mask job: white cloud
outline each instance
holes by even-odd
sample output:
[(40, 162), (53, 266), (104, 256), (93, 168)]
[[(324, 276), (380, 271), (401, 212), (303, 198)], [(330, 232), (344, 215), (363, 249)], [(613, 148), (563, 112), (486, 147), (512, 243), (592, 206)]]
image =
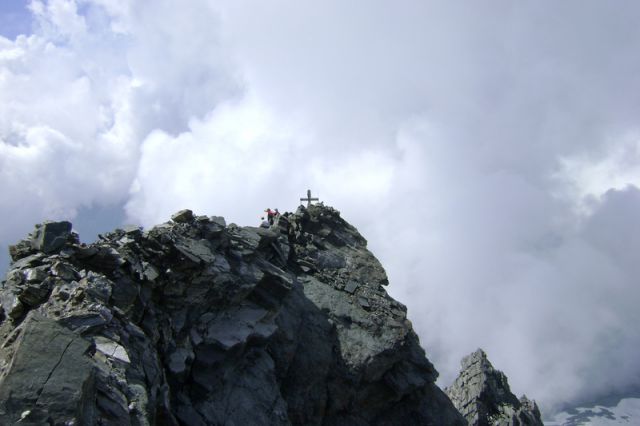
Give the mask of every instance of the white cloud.
[[(129, 82), (127, 77), (119, 74), (109, 62), (97, 64), (93, 58), (65, 43), (59, 43), (42, 35), (18, 36), (15, 41), (5, 40), (0, 47), (0, 171), (3, 178), (0, 182), (0, 189), (6, 200), (1, 208), (3, 217), (12, 217), (11, 221), (3, 223), (1, 240), (5, 243), (25, 233), (33, 223), (48, 218), (73, 217), (80, 206), (112, 203), (122, 198), (128, 187), (135, 167), (135, 146), (130, 137), (128, 109)], [(14, 211), (24, 205), (24, 211), (17, 216)]]
[(84, 16), (78, 14), (78, 6), (76, 0), (49, 0), (46, 2), (35, 0), (29, 4), (30, 9), (37, 20), (41, 31), (49, 38), (58, 40), (61, 39), (69, 39), (81, 37), (84, 35), (87, 29)]
[(314, 135), (287, 118), (277, 116), (257, 99), (249, 97), (241, 101), (224, 103), (204, 118), (191, 120), (188, 131), (175, 136), (160, 131), (152, 133), (143, 143), (141, 162), (127, 207), (127, 211), (132, 220), (141, 220), (146, 226), (166, 220), (173, 212), (183, 208), (191, 208), (197, 213), (215, 212), (245, 224), (257, 224), (264, 207), (295, 209), (295, 196), (303, 196), (307, 186), (313, 187), (316, 195), (328, 194), (336, 200), (349, 202), (353, 195), (374, 200), (387, 190), (394, 166), (381, 152), (371, 151), (358, 155), (317, 156), (313, 149), (319, 144)]
[(410, 316), (430, 355), (443, 375), (442, 384), (447, 385), (457, 373), (461, 356), (479, 346), (486, 349), (497, 367), (506, 371), (514, 390), (536, 397), (548, 409), (568, 401), (595, 396), (613, 389), (623, 389), (637, 383), (640, 366), (631, 354), (640, 343), (640, 334), (633, 325), (638, 319), (636, 306), (640, 296), (636, 283), (639, 270), (633, 254), (637, 252), (640, 191), (630, 188), (620, 191), (610, 190), (594, 208), (588, 218), (579, 221), (571, 205), (545, 188), (534, 185), (515, 174), (500, 172), (453, 175), (436, 165), (447, 164), (447, 158), (428, 148), (430, 141), (439, 141), (439, 134), (428, 127), (416, 132), (405, 130), (402, 144), (408, 152), (394, 187), (404, 189), (393, 194), (379, 218), (379, 225), (369, 230), (368, 237), (389, 272), (392, 284), (388, 290), (409, 306)]
[(165, 220), (174, 212), (183, 208), (191, 208), (198, 213), (214, 212), (242, 219), (244, 223), (257, 223), (262, 205), (268, 202), (273, 186), (280, 188), (284, 194), (292, 190), (293, 179), (287, 179), (285, 171), (289, 169), (289, 163), (296, 163), (299, 150), (291, 136), (291, 130), (280, 126), (259, 103), (248, 100), (244, 102), (223, 104), (202, 120), (196, 118), (189, 123), (189, 130), (174, 137), (164, 132), (158, 131), (149, 135), (142, 144), (142, 158), (127, 210), (131, 217), (149, 225)]
[(77, 208), (93, 204), (125, 204), (129, 219), (147, 224), (166, 220), (175, 209), (192, 208), (197, 214), (221, 214), (242, 224), (255, 224), (265, 206), (292, 209), (309, 188), (358, 227), (389, 270), (392, 293), (409, 305), (412, 320), (445, 382), (453, 378), (461, 356), (483, 345), (498, 368), (505, 369), (516, 392), (525, 392), (548, 406), (631, 383), (640, 373), (636, 352), (639, 341), (636, 331), (638, 294), (633, 288), (638, 222), (638, 187), (638, 47), (640, 9), (634, 1), (612, 5), (594, 1), (491, 3), (483, 5), (404, 0), (398, 3), (325, 1), (311, 6), (285, 0), (273, 3), (247, 1), (135, 2), (123, 0), (33, 0), (34, 35), (0, 40), (0, 189), (6, 200), (0, 208), (5, 219), (0, 236), (5, 243), (28, 231), (25, 226), (53, 215), (72, 216)]
[(572, 198), (579, 211), (588, 215), (593, 208), (597, 206), (603, 196), (611, 189), (623, 190), (628, 186), (640, 187), (640, 139), (635, 135), (622, 138), (611, 142), (605, 152), (597, 152), (597, 156), (592, 153), (583, 153), (575, 156), (560, 159), (561, 168), (556, 178), (563, 180), (568, 183), (568, 187), (563, 189), (568, 192), (558, 195)]
[[(15, 41), (0, 38), (0, 123), (2, 191), (9, 200), (1, 207), (4, 217), (13, 217), (12, 223), (5, 223), (0, 238), (5, 244), (25, 234), (33, 223), (48, 218), (73, 218), (80, 207), (121, 204), (125, 203), (138, 166), (140, 145), (149, 133), (156, 131), (179, 132), (188, 128), (189, 119), (207, 114), (217, 103), (238, 93), (238, 85), (219, 43), (215, 26), (216, 14), (206, 4), (198, 3), (175, 10), (170, 1), (158, 2), (151, 10), (125, 2), (52, 0), (47, 2), (33, 1), (30, 6), (34, 16), (34, 33), (29, 36), (18, 36)], [(29, 206), (24, 215), (12, 215), (11, 211), (22, 205)], [(179, 27), (166, 25), (169, 16), (173, 22), (182, 22)], [(189, 23), (196, 26), (188, 32)], [(208, 31), (199, 31), (204, 24)]]

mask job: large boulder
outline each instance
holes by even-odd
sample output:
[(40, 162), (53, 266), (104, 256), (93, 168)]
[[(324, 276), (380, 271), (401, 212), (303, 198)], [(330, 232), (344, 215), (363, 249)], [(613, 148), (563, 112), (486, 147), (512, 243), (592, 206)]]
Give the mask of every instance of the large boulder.
[(0, 424), (66, 424), (75, 420), (78, 412), (82, 411), (84, 405), (90, 403), (92, 377), (94, 373), (92, 360), (88, 353), (92, 343), (51, 319), (33, 312), (14, 333), (18, 336), (10, 351), (5, 350), (3, 358), (7, 363), (2, 371), (0, 386)]
[(67, 221), (62, 221), (58, 222), (46, 222), (36, 227), (31, 242), (33, 248), (48, 254), (53, 253), (62, 248), (68, 240), (71, 235), (72, 224)]
[(184, 209), (177, 212), (171, 216), (171, 218), (174, 222), (179, 223), (186, 223), (191, 222), (194, 218), (193, 212), (188, 209)]

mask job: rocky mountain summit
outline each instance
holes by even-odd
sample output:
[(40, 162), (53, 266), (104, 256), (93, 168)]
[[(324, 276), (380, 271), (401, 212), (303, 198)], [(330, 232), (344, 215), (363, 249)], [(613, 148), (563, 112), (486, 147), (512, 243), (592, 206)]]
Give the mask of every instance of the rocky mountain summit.
[(462, 371), (451, 387), (447, 388), (445, 391), (456, 407), (466, 419), (470, 426), (542, 426), (542, 422), (539, 410), (536, 404), (523, 395), (519, 400), (511, 391), (506, 376), (500, 371), (494, 369), (483, 350), (478, 350), (462, 359)]
[(463, 425), (467, 423), (444, 392), (434, 384), (438, 373), (427, 359), (406, 316), (406, 308), (386, 294), (387, 277), (379, 261), (366, 249), (366, 240), (331, 207), (315, 205), (282, 215), (271, 229), (227, 225), (222, 217), (195, 216), (189, 209), (174, 214), (171, 221), (144, 231), (136, 226), (117, 229), (89, 245), (80, 243), (69, 222), (48, 222), (40, 225), (25, 239), (10, 247), (12, 263), (0, 290), (0, 424), (45, 425)]

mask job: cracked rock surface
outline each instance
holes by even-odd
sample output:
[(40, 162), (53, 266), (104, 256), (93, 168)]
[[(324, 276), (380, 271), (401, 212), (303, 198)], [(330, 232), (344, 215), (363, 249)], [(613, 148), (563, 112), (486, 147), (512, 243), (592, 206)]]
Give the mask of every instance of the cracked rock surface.
[(387, 277), (379, 261), (366, 249), (366, 240), (331, 207), (315, 205), (285, 214), (269, 229), (227, 225), (221, 217), (197, 216), (187, 209), (174, 214), (171, 221), (145, 231), (133, 226), (115, 230), (89, 246), (81, 243), (68, 222), (50, 222), (38, 226), (33, 233), (10, 248), (12, 263), (0, 290), (0, 424), (100, 425), (463, 425), (467, 423), (435, 382), (438, 373), (425, 356), (402, 305), (386, 294)]
[(543, 426), (541, 415), (536, 403), (523, 396), (519, 399), (511, 392), (506, 376), (500, 371), (494, 369), (483, 350), (480, 349), (464, 358), (461, 363), (462, 369), (460, 374), (451, 387), (447, 388), (445, 391), (455, 405), (471, 426)]

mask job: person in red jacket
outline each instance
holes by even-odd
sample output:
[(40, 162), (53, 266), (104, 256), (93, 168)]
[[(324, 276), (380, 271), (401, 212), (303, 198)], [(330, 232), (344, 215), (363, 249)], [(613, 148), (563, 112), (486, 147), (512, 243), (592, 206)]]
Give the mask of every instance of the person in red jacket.
[(276, 213), (269, 208), (268, 208), (264, 210), (267, 214), (267, 217), (269, 225), (273, 225), (274, 221), (274, 218)]

